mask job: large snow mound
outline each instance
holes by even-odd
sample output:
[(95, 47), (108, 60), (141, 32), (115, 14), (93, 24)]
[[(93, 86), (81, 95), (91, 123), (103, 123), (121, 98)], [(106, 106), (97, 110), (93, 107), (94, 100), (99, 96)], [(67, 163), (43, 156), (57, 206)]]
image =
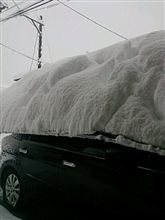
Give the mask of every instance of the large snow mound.
[(128, 40), (94, 52), (70, 58), (51, 64), (47, 64), (41, 69), (26, 74), (23, 78), (1, 93), (1, 117), (0, 132), (21, 133), (55, 135), (65, 135), (74, 136), (88, 134), (92, 134), (98, 131), (126, 137), (136, 141), (153, 145), (165, 149), (165, 31), (157, 31), (132, 39)]

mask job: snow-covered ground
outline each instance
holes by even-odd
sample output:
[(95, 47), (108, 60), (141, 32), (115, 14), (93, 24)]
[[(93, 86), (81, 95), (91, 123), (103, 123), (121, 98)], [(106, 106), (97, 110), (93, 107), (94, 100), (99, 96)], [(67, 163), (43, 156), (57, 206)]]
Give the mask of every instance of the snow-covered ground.
[(157, 31), (122, 42), (89, 54), (68, 58), (52, 64), (45, 65), (42, 69), (27, 73), (24, 77), (2, 93), (2, 106), (0, 114), (2, 115), (2, 122), (0, 125), (0, 130), (6, 132), (12, 132), (55, 135), (67, 135), (72, 136), (88, 134), (92, 134), (97, 131), (109, 133), (116, 135), (121, 135), (127, 138), (140, 142), (152, 145), (165, 150), (165, 69), (164, 65), (165, 59), (165, 31)]
[(0, 205), (0, 220), (18, 220), (20, 219), (16, 217), (7, 210), (7, 209)]

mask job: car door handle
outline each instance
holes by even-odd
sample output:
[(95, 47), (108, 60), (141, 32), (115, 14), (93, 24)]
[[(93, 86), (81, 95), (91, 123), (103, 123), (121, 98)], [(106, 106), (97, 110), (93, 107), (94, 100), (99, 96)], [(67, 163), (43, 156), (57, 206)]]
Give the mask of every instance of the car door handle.
[(27, 152), (28, 152), (26, 148), (19, 148), (19, 152), (23, 154), (27, 154)]
[(75, 163), (64, 160), (62, 162), (63, 165), (74, 168), (76, 167), (76, 164)]

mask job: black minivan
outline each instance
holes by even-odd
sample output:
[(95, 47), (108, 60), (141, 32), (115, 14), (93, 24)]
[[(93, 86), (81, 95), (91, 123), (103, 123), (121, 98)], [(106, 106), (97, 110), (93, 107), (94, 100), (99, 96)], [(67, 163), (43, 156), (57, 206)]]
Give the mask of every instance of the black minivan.
[(12, 134), (2, 139), (2, 148), (0, 156), (0, 183), (3, 190), (3, 199), (9, 208), (16, 209), (33, 198), (37, 197), (49, 199), (53, 198), (57, 198), (65, 196), (75, 201), (82, 201), (82, 204), (87, 204), (96, 207), (96, 210), (100, 210), (107, 213), (120, 213), (124, 214), (133, 213), (150, 214), (154, 212), (156, 214), (165, 213), (165, 157), (157, 154), (120, 145), (113, 142), (106, 142), (102, 140), (98, 140), (93, 138), (71, 137), (45, 136), (22, 134)]

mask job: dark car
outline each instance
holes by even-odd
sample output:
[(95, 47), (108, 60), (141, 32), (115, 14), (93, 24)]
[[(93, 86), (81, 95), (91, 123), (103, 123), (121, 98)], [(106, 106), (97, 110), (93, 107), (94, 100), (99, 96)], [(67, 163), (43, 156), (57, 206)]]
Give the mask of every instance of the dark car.
[(65, 137), (43, 136), (20, 134), (13, 134), (4, 138), (2, 142), (2, 151), (0, 155), (0, 183), (2, 187), (4, 201), (10, 208), (15, 209), (24, 203), (34, 198), (50, 199), (54, 202), (64, 201), (64, 198), (70, 199), (77, 204), (81, 201), (81, 204), (88, 204), (88, 207), (96, 207), (95, 210), (105, 213), (118, 213), (127, 215), (129, 213), (144, 213), (148, 214), (153, 212), (156, 214), (164, 213), (165, 201), (165, 157), (152, 153), (128, 147), (113, 143), (107, 143), (102, 140), (91, 139), (78, 137)]

